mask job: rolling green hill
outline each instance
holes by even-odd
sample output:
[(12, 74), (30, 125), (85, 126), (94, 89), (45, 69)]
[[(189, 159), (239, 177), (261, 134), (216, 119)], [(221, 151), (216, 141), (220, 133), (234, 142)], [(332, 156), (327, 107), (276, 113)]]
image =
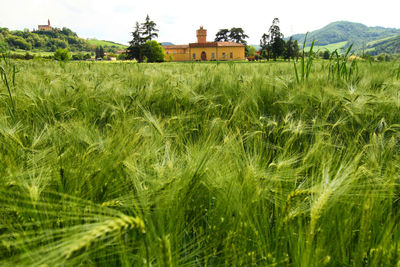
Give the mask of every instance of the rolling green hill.
[[(316, 44), (321, 47), (334, 44), (345, 43), (344, 47), (348, 47), (350, 44), (354, 44), (353, 46), (355, 50), (366, 48), (368, 43), (381, 40), (388, 40), (393, 37), (400, 36), (400, 29), (379, 27), (369, 27), (363, 24), (344, 21), (337, 21), (339, 22), (334, 22), (318, 30), (309, 33), (307, 39), (307, 47), (311, 44), (312, 40), (316, 39)], [(306, 34), (298, 34), (291, 36), (298, 41), (303, 44)]]
[(105, 52), (115, 52), (119, 50), (123, 50), (127, 48), (127, 46), (113, 42), (94, 39), (84, 40), (86, 39), (80, 38), (75, 32), (65, 27), (61, 29), (54, 29), (50, 31), (33, 31), (23, 30), (25, 31), (15, 30), (12, 31), (7, 28), (0, 28), (0, 51), (6, 50), (10, 50), (15, 52), (19, 52), (23, 51), (28, 52), (53, 52), (58, 48), (68, 49), (73, 52), (86, 52), (95, 51), (97, 46), (103, 46)]
[(382, 39), (377, 41), (371, 42), (367, 44), (367, 50), (369, 54), (373, 55), (377, 55), (381, 53), (393, 54), (397, 54), (400, 53), (400, 35), (394, 37)]
[(95, 46), (93, 47), (99, 46), (103, 46), (105, 49), (110, 48), (120, 50), (125, 50), (128, 46), (110, 41), (100, 40), (94, 39), (88, 39), (87, 41), (90, 46)]

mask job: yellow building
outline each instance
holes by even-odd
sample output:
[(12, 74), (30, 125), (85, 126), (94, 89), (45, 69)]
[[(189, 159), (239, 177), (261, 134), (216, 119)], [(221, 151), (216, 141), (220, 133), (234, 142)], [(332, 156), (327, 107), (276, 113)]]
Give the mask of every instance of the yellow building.
[(50, 20), (48, 20), (48, 25), (38, 25), (38, 30), (41, 31), (52, 31), (52, 26), (51, 28)]
[(163, 47), (166, 55), (165, 60), (170, 61), (201, 61), (224, 60), (228, 61), (233, 60), (245, 60), (245, 45), (239, 43), (231, 42), (206, 42), (207, 30), (200, 26), (200, 29), (196, 31), (197, 37), (197, 43), (191, 43), (187, 45), (164, 45)]

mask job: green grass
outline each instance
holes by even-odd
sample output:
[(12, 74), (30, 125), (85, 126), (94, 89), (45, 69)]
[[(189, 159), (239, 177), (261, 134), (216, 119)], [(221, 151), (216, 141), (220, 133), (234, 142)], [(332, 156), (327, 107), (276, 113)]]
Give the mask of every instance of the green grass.
[(365, 45), (368, 47), (370, 46), (374, 46), (374, 45), (379, 43), (393, 38), (395, 36), (391, 36), (377, 40), (369, 42)]
[(116, 43), (109, 41), (100, 40), (94, 39), (88, 39), (87, 41), (89, 45), (99, 46), (108, 47), (116, 47), (118, 49), (123, 50), (127, 48), (128, 46)]
[[(327, 50), (331, 52), (335, 51), (336, 50), (340, 52), (345, 46), (347, 43), (347, 41), (343, 41), (345, 42), (340, 42), (327, 45), (322, 46), (318, 46), (317, 43), (314, 46), (314, 51), (323, 51)], [(310, 46), (304, 48), (307, 52), (310, 48)]]
[[(399, 201), (400, 133), (398, 64), (359, 62), (355, 79), (329, 79), (329, 62), (313, 62), (307, 80), (297, 84), (292, 64), (283, 62), (258, 64), (181, 64), (138, 64), (126, 62), (115, 64), (80, 62), (33, 61), (0, 62), (3, 72), (10, 78), (15, 72), (15, 83), (0, 83), (0, 266), (388, 266), (394, 266), (399, 263), (400, 221)], [(13, 117), (9, 113), (10, 94), (14, 105)]]

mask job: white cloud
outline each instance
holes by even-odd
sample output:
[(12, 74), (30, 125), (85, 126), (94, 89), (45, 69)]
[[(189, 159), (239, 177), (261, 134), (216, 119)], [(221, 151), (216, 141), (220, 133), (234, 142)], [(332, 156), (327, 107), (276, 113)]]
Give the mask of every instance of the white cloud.
[(212, 40), (219, 28), (242, 27), (250, 37), (249, 43), (257, 44), (262, 34), (267, 31), (274, 17), (280, 18), (282, 32), (287, 36), (292, 34), (315, 30), (337, 20), (346, 20), (363, 23), (370, 26), (400, 27), (397, 13), (400, 7), (400, 3), (396, 0), (366, 1), (356, 1), (340, 0), (327, 2), (315, 0), (309, 0), (297, 1), (291, 0), (276, 2), (262, 0), (248, 1), (204, 0), (200, 2), (192, 2), (176, 0), (161, 0), (144, 2), (116, 0), (112, 1), (94, 0), (16, 0), (3, 2), (0, 12), (0, 27), (7, 27), (11, 29), (37, 28), (37, 24), (46, 24), (48, 17), (54, 27), (67, 27), (78, 33), (80, 37), (88, 38), (92, 37), (126, 43), (131, 39), (130, 33), (133, 29), (136, 21), (143, 22), (147, 14), (156, 22), (160, 30), (158, 40), (182, 44), (196, 41), (195, 30), (201, 25), (208, 29), (208, 40)]

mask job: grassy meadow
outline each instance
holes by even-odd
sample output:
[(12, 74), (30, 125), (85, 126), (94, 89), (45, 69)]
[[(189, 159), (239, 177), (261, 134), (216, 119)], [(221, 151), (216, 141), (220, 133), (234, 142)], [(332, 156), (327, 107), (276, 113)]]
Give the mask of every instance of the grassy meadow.
[(397, 266), (400, 260), (400, 176), (400, 63), (378, 63), (358, 62), (350, 75), (334, 75), (328, 61), (314, 62), (310, 67), (309, 76), (297, 82), (292, 62), (235, 64), (231, 63), (173, 63), (155, 64), (79, 62), (64, 63), (48, 61), (2, 61), (0, 70), (3, 74), (0, 86), (0, 266)]

